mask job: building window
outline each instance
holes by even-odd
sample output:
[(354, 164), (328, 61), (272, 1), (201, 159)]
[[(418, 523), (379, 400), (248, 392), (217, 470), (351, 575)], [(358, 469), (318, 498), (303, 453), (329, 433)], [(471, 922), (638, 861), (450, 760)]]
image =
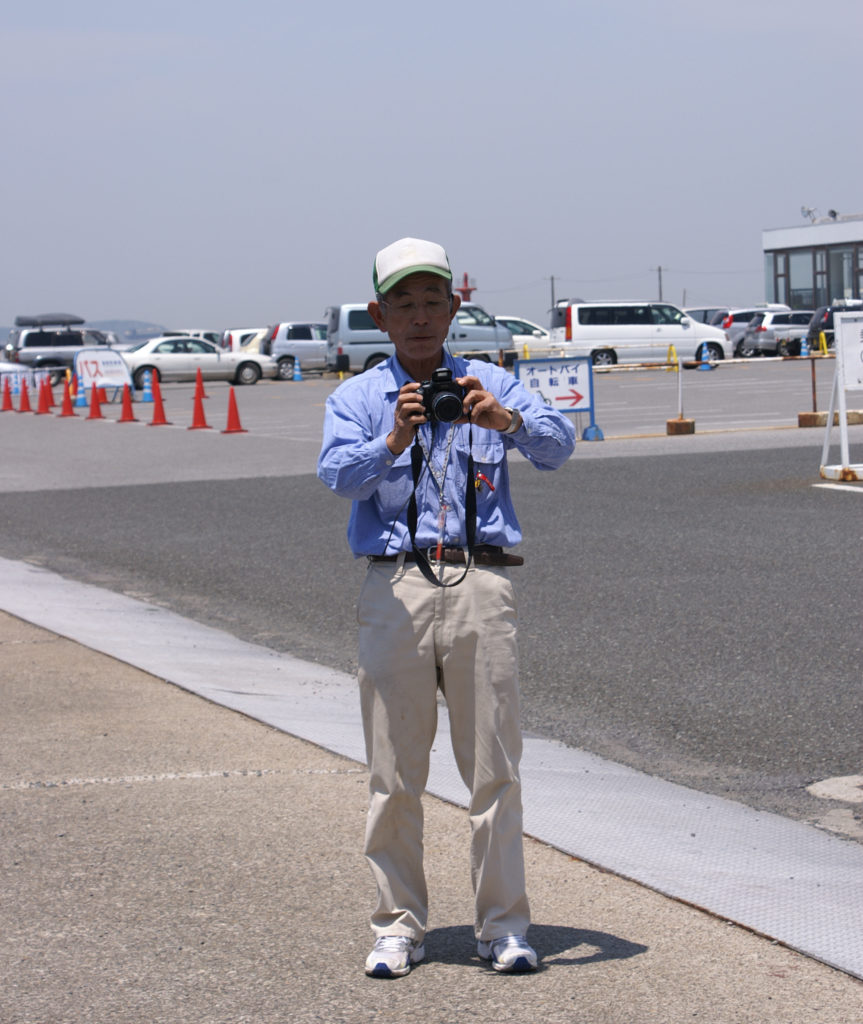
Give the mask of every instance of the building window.
[(773, 253), (767, 251), (764, 255), (764, 270), (765, 292), (765, 298), (767, 302), (776, 302), (775, 258)]
[(829, 295), (827, 265), (827, 254), (826, 250), (821, 249), (814, 252), (815, 268), (815, 291), (813, 305), (814, 308), (829, 304)]
[(811, 251), (791, 252), (788, 257), (790, 282), (789, 297), (789, 303), (792, 307), (801, 309), (814, 308), (814, 290), (813, 255)]
[(789, 299), (787, 257), (787, 253), (776, 253), (775, 258), (776, 274), (775, 297), (774, 301), (778, 303), (789, 304)]
[(853, 267), (853, 249), (832, 249), (829, 254), (830, 300), (851, 299), (854, 294)]

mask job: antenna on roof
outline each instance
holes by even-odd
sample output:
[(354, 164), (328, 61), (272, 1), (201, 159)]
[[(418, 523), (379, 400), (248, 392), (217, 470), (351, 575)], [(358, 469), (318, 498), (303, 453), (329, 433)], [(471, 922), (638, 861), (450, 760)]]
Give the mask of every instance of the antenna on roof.
[(817, 208), (810, 208), (804, 205), (803, 205), (800, 210), (802, 217), (808, 217), (811, 222), (814, 222), (816, 218)]

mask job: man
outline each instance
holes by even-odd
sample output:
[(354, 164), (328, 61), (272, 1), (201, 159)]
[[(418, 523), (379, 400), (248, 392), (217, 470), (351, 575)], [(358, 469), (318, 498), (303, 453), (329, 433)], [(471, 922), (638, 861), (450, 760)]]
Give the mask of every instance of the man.
[[(423, 864), (423, 796), (437, 720), (437, 689), (447, 701), (455, 762), (470, 792), (471, 866), (479, 956), (504, 973), (536, 969), (537, 956), (526, 940), (530, 911), (525, 891), (519, 763), (521, 753), (515, 601), (508, 567), (523, 560), (503, 550), (522, 540), (510, 496), (506, 451), (514, 447), (539, 469), (557, 469), (575, 448), (573, 424), (530, 394), (511, 374), (489, 363), (455, 358), (443, 348), (459, 302), (445, 250), (435, 243), (406, 237), (378, 252), (374, 266), (375, 300), (368, 304), (369, 314), (394, 343), (394, 357), (339, 386), (328, 400), (318, 475), (335, 493), (353, 500), (347, 536), (355, 557), (368, 557), (369, 567), (359, 600), (359, 685), (370, 780), (365, 852), (377, 885), (378, 901), (371, 920), (376, 943), (365, 964), (366, 974), (381, 977), (403, 976), (423, 958), (428, 906)], [(442, 369), (454, 378), (441, 393), (427, 386)]]

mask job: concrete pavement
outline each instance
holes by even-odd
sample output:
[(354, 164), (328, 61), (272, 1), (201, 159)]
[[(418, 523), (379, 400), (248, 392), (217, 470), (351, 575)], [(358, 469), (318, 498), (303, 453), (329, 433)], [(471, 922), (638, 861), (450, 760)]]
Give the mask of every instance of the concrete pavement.
[(433, 910), (426, 960), (405, 979), (389, 982), (366, 979), (361, 967), (372, 941), (367, 918), (374, 891), (360, 851), (367, 799), (364, 767), (174, 687), (162, 680), (6, 614), (0, 614), (0, 682), (4, 711), (0, 726), (0, 802), (4, 875), (2, 910), (3, 978), (0, 1019), (9, 1024), (76, 1024), (87, 1022), (387, 1022), (413, 1018), (434, 1024), (513, 1021), (662, 1022), (857, 1024), (863, 1019), (863, 983), (724, 921), (595, 868), (534, 840), (526, 840), (526, 855), (534, 918), (531, 938), (544, 962), (536, 976), (500, 977), (475, 957), (465, 815), (458, 807), (428, 797), (426, 856)]

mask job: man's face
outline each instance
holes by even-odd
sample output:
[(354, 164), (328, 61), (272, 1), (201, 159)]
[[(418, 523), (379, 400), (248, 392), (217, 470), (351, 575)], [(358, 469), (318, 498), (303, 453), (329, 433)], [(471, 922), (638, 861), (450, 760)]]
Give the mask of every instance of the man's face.
[(388, 334), (393, 343), (400, 361), (406, 369), (415, 364), (424, 364), (439, 358), (449, 330), (450, 323), (460, 304), (459, 295), (452, 296), (445, 281), (439, 276), (424, 271), (408, 276), (392, 288), (380, 303), (369, 303), (369, 311), (379, 328)]

